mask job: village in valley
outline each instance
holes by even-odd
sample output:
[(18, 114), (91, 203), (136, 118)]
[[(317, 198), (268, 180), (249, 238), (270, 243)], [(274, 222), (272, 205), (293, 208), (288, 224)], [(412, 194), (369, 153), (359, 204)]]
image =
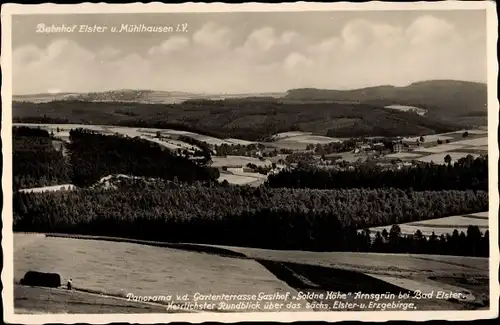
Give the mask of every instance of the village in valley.
[(71, 128), (82, 128), (105, 134), (119, 134), (132, 137), (137, 136), (159, 144), (183, 157), (188, 157), (193, 160), (206, 160), (207, 164), (218, 169), (220, 173), (219, 181), (231, 184), (258, 186), (263, 184), (269, 175), (275, 174), (284, 169), (311, 166), (319, 168), (339, 170), (354, 170), (355, 166), (368, 165), (390, 170), (415, 167), (426, 163), (443, 164), (451, 164), (462, 158), (469, 156), (475, 158), (488, 153), (487, 129), (482, 128), (411, 137), (380, 137), (336, 138), (314, 135), (308, 132), (293, 131), (276, 134), (266, 141), (256, 142), (238, 139), (221, 139), (185, 131), (141, 128), (85, 125), (57, 125), (43, 124), (37, 125), (14, 123), (14, 126), (27, 126), (45, 129), (53, 136), (54, 147), (58, 150), (64, 150), (65, 144), (69, 142), (69, 132)]

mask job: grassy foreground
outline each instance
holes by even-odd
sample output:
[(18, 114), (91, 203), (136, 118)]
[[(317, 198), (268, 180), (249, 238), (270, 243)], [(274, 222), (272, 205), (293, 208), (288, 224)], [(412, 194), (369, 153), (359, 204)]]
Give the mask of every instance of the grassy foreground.
[[(37, 234), (15, 234), (15, 275), (17, 279), (30, 269), (48, 272), (59, 272), (64, 278), (72, 277), (76, 286), (89, 292), (124, 297), (128, 291), (138, 295), (150, 295), (184, 293), (220, 294), (225, 293), (236, 294), (265, 292), (315, 293), (337, 292), (392, 293), (422, 291), (449, 291), (465, 293), (469, 298), (465, 301), (438, 299), (412, 300), (416, 310), (474, 310), (488, 308), (489, 301), (488, 259), (451, 256), (325, 252), (283, 251), (224, 246), (220, 247), (192, 244), (178, 245), (174, 248), (156, 243), (135, 241), (131, 243), (124, 239), (86, 236), (77, 236), (81, 239), (53, 237)], [(129, 301), (76, 291), (15, 286), (15, 313), (72, 313), (74, 309), (81, 313), (120, 313), (126, 309), (128, 313), (157, 312), (168, 312), (160, 306), (137, 304)], [(301, 303), (320, 303), (334, 311), (359, 310), (380, 310), (360, 307), (333, 309), (335, 300), (304, 298)], [(379, 303), (392, 303), (393, 299), (381, 299)], [(368, 305), (371, 299), (357, 300)], [(312, 308), (307, 311), (322, 311), (322, 308)]]

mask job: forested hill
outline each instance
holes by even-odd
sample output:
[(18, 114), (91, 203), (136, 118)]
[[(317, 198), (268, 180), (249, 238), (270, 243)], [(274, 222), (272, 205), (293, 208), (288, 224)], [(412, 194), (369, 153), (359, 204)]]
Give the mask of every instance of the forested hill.
[(222, 138), (239, 138), (252, 141), (259, 141), (279, 132), (294, 131), (311, 132), (315, 134), (345, 137), (374, 136), (412, 136), (436, 133), (443, 133), (462, 129), (464, 125), (458, 125), (454, 119), (443, 120), (395, 110), (387, 109), (375, 105), (342, 103), (305, 103), (297, 102), (289, 103), (276, 100), (254, 99), (206, 100), (193, 100), (178, 104), (155, 104), (110, 102), (56, 101), (45, 103), (13, 102), (13, 121), (28, 123), (61, 123), (117, 125), (143, 127), (183, 129)]
[(380, 86), (351, 90), (334, 90), (307, 88), (289, 90), (284, 98), (296, 100), (322, 100), (343, 101), (383, 105), (388, 105), (395, 104), (413, 106), (428, 110), (428, 114), (432, 115), (448, 117), (449, 116), (458, 116), (477, 115), (482, 113), (486, 116), (487, 110), (487, 85), (483, 83), (449, 80), (433, 80), (413, 83), (406, 87)]
[(115, 135), (104, 135), (81, 129), (70, 130), (71, 143), (67, 145), (66, 150), (56, 149), (53, 139), (46, 130), (23, 127), (13, 128), (13, 189), (40, 187), (72, 183), (77, 186), (87, 187), (99, 182), (103, 177), (122, 174), (141, 177), (162, 179), (168, 181), (187, 183), (200, 182), (215, 182), (220, 176), (219, 171), (206, 165), (210, 157), (205, 156), (202, 151), (197, 152), (203, 159), (191, 160), (187, 157), (176, 155), (158, 144), (139, 138), (133, 138)]
[(159, 145), (144, 139), (104, 135), (81, 129), (70, 130), (71, 142), (68, 146), (70, 154), (70, 164), (73, 168), (72, 183), (78, 186), (88, 186), (95, 183), (107, 175), (122, 174), (150, 177), (157, 177), (167, 180), (176, 180), (189, 183), (197, 181), (215, 181), (219, 176), (219, 170), (204, 165), (200, 166), (194, 162), (184, 157), (177, 156)]

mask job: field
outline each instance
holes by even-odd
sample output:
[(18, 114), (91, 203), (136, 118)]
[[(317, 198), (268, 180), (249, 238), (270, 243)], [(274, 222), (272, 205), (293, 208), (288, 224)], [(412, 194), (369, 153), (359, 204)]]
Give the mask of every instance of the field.
[(454, 144), (443, 144), (432, 147), (422, 147), (415, 150), (419, 152), (430, 153), (441, 153), (465, 148), (465, 146), (463, 145), (459, 145), (452, 143)]
[(271, 165), (271, 162), (267, 159), (263, 161), (257, 158), (242, 156), (235, 156), (217, 157), (216, 156), (212, 157), (213, 164), (210, 166), (215, 167), (221, 167), (225, 166), (229, 167), (234, 166), (239, 166), (246, 167), (246, 165), (250, 163), (259, 166), (266, 166)]
[(263, 143), (266, 147), (279, 149), (277, 150), (283, 149), (297, 151), (301, 151), (306, 150), (307, 146), (307, 143), (302, 143), (294, 141), (284, 140), (277, 140), (279, 141), (271, 142), (267, 142)]
[(416, 153), (404, 152), (399, 152), (395, 153), (389, 154), (384, 157), (388, 158), (411, 158), (420, 157), (421, 155)]
[[(443, 141), (448, 140), (454, 143), (458, 141), (464, 140), (463, 134), (466, 132), (469, 134), (468, 138), (474, 138), (472, 139), (483, 137), (488, 134), (487, 130), (475, 129), (464, 129), (456, 131), (443, 133), (430, 135), (424, 135), (424, 140), (423, 146), (430, 142), (436, 142), (438, 138)], [(416, 141), (417, 137), (413, 137), (415, 138), (410, 138), (414, 141)]]
[[(224, 293), (239, 294), (266, 292), (294, 292), (294, 290), (276, 278), (257, 262), (245, 259), (235, 259), (213, 255), (127, 243), (37, 236), (35, 241), (23, 238), (32, 234), (16, 234), (14, 240), (14, 269), (15, 280), (19, 281), (27, 271), (54, 272), (62, 275), (64, 284), (70, 277), (75, 287), (95, 292), (124, 297), (129, 293), (139, 296), (174, 295), (172, 302), (176, 300), (175, 294), (192, 294), (199, 292), (206, 294), (220, 294)], [(23, 239), (18, 240), (19, 235)]]
[(235, 145), (240, 145), (247, 146), (253, 144), (257, 143), (256, 142), (244, 140), (240, 139), (228, 138), (223, 140), (225, 140), (225, 141)]
[[(71, 129), (82, 128), (105, 134), (111, 134), (116, 133), (131, 137), (140, 137), (160, 144), (175, 150), (179, 148), (193, 148), (192, 145), (173, 139), (169, 140), (165, 143), (157, 141), (158, 140), (152, 137), (158, 132), (167, 137), (176, 137), (180, 135), (188, 136), (200, 141), (202, 141), (212, 145), (230, 144), (240, 144), (247, 145), (253, 142), (236, 139), (232, 139), (224, 140), (191, 132), (178, 130), (151, 128), (125, 127), (118, 126), (102, 125), (70, 124), (41, 124), (19, 123), (13, 123), (13, 126), (19, 126), (40, 127), (54, 133), (54, 136), (67, 141), (69, 140), (69, 132)], [(56, 132), (58, 128), (60, 132)]]
[[(425, 135), (424, 138), (424, 144), (426, 143), (433, 142), (437, 142), (437, 140), (445, 141), (447, 140), (451, 140), (455, 139), (453, 137), (448, 135), (435, 134), (431, 134), (429, 135)], [(410, 142), (415, 142), (420, 139), (420, 136), (416, 137), (411, 137), (403, 138), (403, 142), (407, 142), (412, 143)]]
[[(204, 142), (210, 145), (219, 146), (223, 144), (231, 145), (232, 143), (227, 141), (212, 137), (204, 135), (194, 133), (190, 133), (185, 135), (188, 136), (200, 141)], [(167, 134), (170, 132), (166, 132)]]
[(445, 156), (450, 155), (451, 159), (452, 159), (452, 163), (456, 161), (461, 158), (468, 156), (466, 155), (471, 155), (475, 158), (480, 156), (479, 154), (464, 152), (441, 152), (443, 153), (438, 153), (418, 158), (415, 159), (419, 161), (428, 163), (433, 162), (437, 164), (444, 164), (444, 160)]
[(174, 151), (179, 149), (183, 150), (185, 149), (192, 152), (198, 149), (194, 146), (190, 144), (186, 143), (182, 141), (171, 139), (164, 139), (166, 138), (161, 139), (155, 138), (148, 136), (139, 136), (142, 138), (149, 141), (154, 142), (169, 149)]
[[(433, 231), (437, 237), (443, 234), (451, 234), (455, 228), (460, 232), (463, 231), (465, 234), (469, 225), (478, 226), (483, 233), (490, 228), (489, 227), (488, 212), (474, 213), (476, 214), (454, 216), (408, 223), (399, 225), (401, 229), (402, 234), (413, 235), (418, 230), (420, 230), (424, 236), (431, 236)], [(373, 237), (377, 231), (382, 232), (383, 228), (389, 231), (392, 225), (370, 228)]]
[[(128, 292), (137, 295), (173, 295), (173, 301), (176, 293), (253, 293), (264, 292), (268, 294), (289, 292), (293, 295), (299, 293), (324, 293), (328, 291), (376, 293), (396, 292), (421, 288), (446, 289), (466, 294), (469, 299), (454, 302), (443, 300), (413, 300), (419, 310), (453, 310), (482, 308), (488, 304), (488, 259), (478, 258), (445, 256), (331, 252), (282, 251), (237, 247), (198, 245), (175, 249), (130, 243), (102, 240), (47, 237), (43, 235), (15, 233), (14, 238), (14, 274), (17, 281), (29, 270), (33, 270), (60, 273), (64, 279), (72, 278), (76, 291), (72, 291), (69, 298), (66, 290), (35, 288), (15, 286), (15, 307), (17, 313), (32, 313), (37, 310), (56, 312), (77, 312), (100, 313), (98, 305), (106, 303), (109, 310), (122, 310), (125, 300), (110, 300), (109, 296), (124, 297)], [(242, 254), (242, 257), (226, 257), (217, 255), (215, 249)], [(143, 312), (151, 312), (160, 307), (145, 304)], [(304, 299), (292, 301), (303, 305), (293, 311), (304, 311)], [(50, 303), (42, 305), (43, 297), (51, 296)], [(330, 306), (335, 300), (319, 300)], [(133, 310), (141, 309), (140, 304), (135, 304)], [(392, 302), (383, 298), (380, 302)]]
[(469, 135), (481, 135), (486, 134), (488, 133), (487, 128), (488, 127), (484, 127), (484, 129), (475, 129), (463, 130), (452, 132), (453, 133), (461, 135), (465, 132), (468, 132)]
[(100, 294), (76, 291), (70, 291), (62, 289), (14, 285), (14, 312), (17, 314), (104, 314), (112, 312), (124, 314), (139, 313), (165, 313), (169, 312), (164, 306), (151, 303), (141, 303), (135, 302), (122, 298), (106, 296)]
[[(425, 163), (433, 162), (437, 164), (444, 164), (444, 156), (450, 155), (453, 163), (459, 159), (470, 154), (474, 157), (488, 153), (488, 138), (483, 136), (488, 131), (476, 129), (472, 129), (433, 135), (428, 135), (424, 136), (425, 141), (417, 148), (413, 149), (410, 153), (399, 153), (386, 155), (387, 158), (414, 159)], [(413, 142), (419, 139), (419, 137), (403, 138), (403, 142)], [(468, 139), (463, 139), (463, 133), (467, 131), (470, 134)], [(450, 140), (450, 143), (436, 144), (438, 139), (442, 141)]]
[(220, 182), (227, 180), (229, 184), (242, 185), (251, 185), (255, 186), (264, 183), (267, 178), (267, 176), (257, 173), (236, 172), (228, 168), (228, 172), (222, 172), (218, 180)]
[(300, 136), (305, 136), (313, 134), (310, 132), (292, 131), (288, 132), (284, 132), (276, 134), (273, 137), (273, 139), (278, 140), (280, 140), (288, 138)]
[(469, 139), (455, 142), (453, 143), (457, 145), (470, 146), (487, 146), (488, 144), (488, 138), (486, 137), (480, 137), (482, 138)]
[(340, 142), (340, 140), (333, 138), (323, 136), (311, 135), (305, 135), (303, 136), (299, 136), (287, 138), (287, 139), (282, 141), (291, 141), (300, 143), (313, 144), (323, 144), (335, 142)]
[(459, 149), (456, 151), (464, 151), (473, 153), (486, 154), (487, 154), (489, 149), (488, 146), (475, 146), (473, 147), (466, 147), (463, 149)]
[(221, 174), (218, 180), (220, 182), (226, 181), (231, 184), (240, 185), (244, 185), (259, 181), (259, 179), (251, 176), (240, 175), (236, 175), (227, 173), (221, 173)]
[(428, 276), (442, 276), (453, 273), (458, 274), (471, 275), (475, 274), (483, 276), (487, 276), (489, 271), (489, 266), (488, 259), (475, 257), (467, 257), (432, 255), (404, 254), (374, 253), (332, 252), (285, 251), (241, 247), (216, 246), (241, 253), (250, 258), (276, 261), (281, 262), (299, 263), (327, 267), (333, 267), (344, 270), (351, 270), (365, 273), (406, 277), (416, 274)]
[(73, 189), (76, 187), (72, 184), (60, 184), (62, 185), (47, 186), (38, 188), (22, 189), (21, 188), (20, 192), (24, 192), (28, 193), (35, 192), (35, 193), (40, 192), (50, 191), (69, 190)]
[[(259, 173), (251, 172), (245, 172), (239, 168), (228, 168), (228, 172), (233, 175), (221, 174), (222, 180), (227, 179), (230, 184), (241, 184), (239, 185), (248, 184), (253, 186), (257, 186), (263, 184), (267, 180), (267, 176)], [(222, 178), (227, 177), (228, 178)]]
[(281, 149), (300, 150), (305, 150), (308, 144), (325, 144), (335, 142), (340, 142), (340, 139), (323, 136), (313, 135), (308, 132), (292, 131), (294, 132), (286, 132), (277, 134), (273, 136), (276, 141), (266, 144), (271, 147), (276, 147)]
[(420, 108), (412, 106), (408, 106), (395, 104), (393, 105), (385, 106), (385, 108), (403, 111), (405, 112), (412, 111), (416, 112), (418, 114), (424, 116), (427, 111), (427, 110)]

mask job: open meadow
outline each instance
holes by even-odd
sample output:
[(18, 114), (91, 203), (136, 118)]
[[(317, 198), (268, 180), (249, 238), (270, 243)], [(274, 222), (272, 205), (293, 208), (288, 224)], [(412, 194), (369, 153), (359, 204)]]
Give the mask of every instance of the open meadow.
[(312, 145), (320, 144), (337, 143), (342, 141), (337, 138), (330, 137), (318, 135), (314, 135), (310, 132), (290, 131), (276, 134), (272, 137), (274, 141), (266, 144), (267, 146), (281, 149), (298, 150), (305, 150), (309, 144), (314, 144)]
[(469, 146), (473, 147), (478, 146), (487, 146), (488, 144), (488, 138), (486, 137), (482, 137), (480, 138), (468, 139), (455, 142), (454, 144), (459, 145)]
[(398, 152), (396, 153), (392, 153), (385, 156), (387, 158), (402, 159), (407, 158), (405, 159), (410, 159), (418, 157), (422, 156), (420, 155), (422, 154), (407, 152)]
[(262, 160), (256, 158), (244, 156), (231, 156), (229, 155), (225, 157), (219, 157), (215, 156), (211, 158), (213, 162), (211, 165), (213, 167), (223, 167), (225, 166), (229, 168), (236, 166), (240, 166), (245, 167), (250, 163), (259, 166), (268, 166), (272, 164), (268, 159)]
[(466, 147), (465, 145), (458, 145), (454, 143), (452, 144), (444, 144), (438, 145), (431, 147), (423, 147), (416, 149), (416, 151), (426, 153), (441, 153), (451, 151), (453, 151), (457, 149), (462, 149)]
[[(407, 223), (399, 225), (401, 229), (401, 233), (407, 235), (413, 235), (418, 230), (420, 230), (424, 236), (429, 237), (434, 232), (436, 236), (450, 234), (456, 229), (459, 233), (462, 232), (466, 233), (469, 225), (478, 226), (481, 232), (484, 232), (489, 229), (489, 225), (488, 212), (482, 212), (470, 214), (453, 216)], [(374, 236), (377, 231), (382, 232), (384, 229), (389, 231), (392, 225), (370, 228), (371, 234)]]
[[(413, 292), (419, 288), (433, 288), (437, 290), (449, 290), (462, 293), (466, 298), (459, 301), (431, 300), (412, 300), (418, 310), (439, 309), (454, 310), (482, 308), (488, 304), (487, 291), (488, 259), (482, 258), (422, 255), (330, 252), (285, 251), (226, 246), (192, 245), (177, 249), (152, 246), (146, 242), (142, 244), (102, 240), (98, 237), (80, 236), (81, 239), (50, 237), (40, 234), (15, 233), (14, 238), (15, 257), (14, 264), (16, 282), (29, 270), (60, 273), (64, 280), (72, 278), (76, 291), (70, 295), (72, 300), (89, 301), (95, 305), (95, 298), (104, 300), (111, 310), (119, 310), (127, 300), (105, 300), (112, 297), (124, 298), (130, 293), (137, 295), (172, 295), (175, 302), (175, 293), (190, 294), (192, 301), (195, 292), (212, 293), (264, 293), (269, 294), (290, 292), (292, 296), (302, 293), (326, 293), (327, 291), (377, 293)], [(85, 311), (85, 305), (68, 306), (67, 291), (58, 289), (32, 289), (16, 286), (15, 306), (18, 313), (33, 313), (39, 303), (39, 296), (53, 295), (51, 302), (37, 308), (57, 312), (68, 312), (69, 308)], [(323, 309), (305, 307), (307, 302), (321, 302), (332, 307), (334, 300), (300, 298), (292, 301), (302, 305), (292, 311), (311, 311)], [(224, 257), (217, 254), (215, 248), (241, 255), (241, 257)], [(155, 305), (145, 304), (141, 312), (155, 312), (162, 302)], [(134, 310), (141, 308), (139, 304), (134, 304)]]
[[(424, 143), (433, 143), (438, 141), (439, 140), (443, 141), (450, 140), (450, 141), (454, 139), (453, 136), (451, 136), (447, 134), (430, 134), (424, 136)], [(416, 136), (414, 137), (407, 137), (403, 138), (403, 142), (413, 143), (420, 139), (420, 136)]]
[(37, 193), (49, 191), (53, 191), (70, 190), (75, 189), (75, 186), (72, 184), (62, 184), (60, 185), (48, 186), (36, 188), (23, 189), (19, 190), (20, 192), (29, 193)]
[[(212, 294), (230, 293), (235, 294), (290, 292), (296, 292), (255, 261), (246, 259), (236, 259), (209, 254), (205, 254), (166, 248), (119, 242), (49, 237), (29, 234), (16, 234), (14, 238), (14, 269), (15, 280), (19, 281), (27, 271), (32, 270), (43, 272), (52, 272), (61, 274), (64, 283), (71, 278), (75, 287), (89, 291), (113, 296), (126, 297), (130, 292), (136, 296), (173, 295), (173, 302), (178, 302), (176, 295), (188, 294), (192, 297), (195, 293)], [(204, 300), (210, 304), (217, 301)], [(35, 239), (26, 239), (34, 235)]]
[[(175, 150), (179, 148), (183, 149), (186, 148), (193, 149), (193, 145), (174, 139), (174, 138), (182, 135), (204, 142), (211, 145), (218, 145), (225, 144), (229, 145), (234, 144), (241, 144), (245, 145), (253, 143), (253, 142), (238, 139), (231, 139), (225, 140), (217, 138), (186, 131), (167, 129), (119, 126), (105, 125), (73, 124), (43, 124), (21, 123), (13, 123), (13, 126), (39, 127), (53, 133), (55, 137), (69, 141), (69, 130), (80, 128), (91, 130), (103, 134), (112, 134), (116, 133), (130, 137), (140, 137), (160, 144), (171, 149)], [(155, 138), (157, 133), (173, 139), (161, 141)]]
[(429, 163), (433, 162), (437, 164), (444, 164), (445, 162), (444, 158), (448, 155), (451, 157), (451, 162), (453, 163), (460, 159), (469, 155), (470, 155), (475, 158), (480, 156), (481, 155), (475, 153), (461, 152), (443, 152), (439, 153), (433, 154), (430, 155), (417, 158), (415, 159), (422, 162)]
[(396, 104), (391, 105), (385, 106), (385, 108), (397, 110), (405, 112), (415, 112), (419, 115), (424, 116), (427, 111), (427, 110), (413, 106), (409, 106)]
[(143, 139), (156, 143), (169, 149), (174, 151), (179, 149), (182, 150), (187, 150), (193, 152), (196, 150), (199, 150), (199, 148), (185, 142), (177, 140), (165, 138), (160, 139), (149, 136), (140, 135), (142, 136), (139, 136)]
[(222, 172), (217, 180), (220, 182), (226, 181), (230, 184), (239, 185), (260, 185), (265, 182), (266, 176), (261, 174), (255, 173), (237, 173), (227, 172)]

